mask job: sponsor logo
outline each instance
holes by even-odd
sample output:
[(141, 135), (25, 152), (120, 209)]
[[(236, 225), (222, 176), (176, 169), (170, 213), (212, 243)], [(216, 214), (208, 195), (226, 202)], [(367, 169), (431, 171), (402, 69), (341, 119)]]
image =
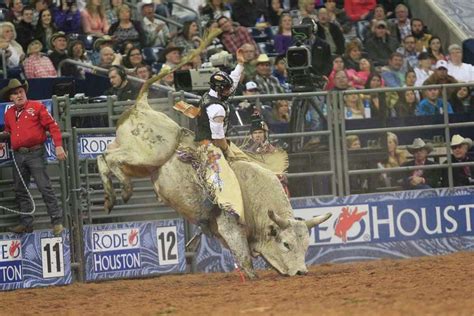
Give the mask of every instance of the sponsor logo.
[(2, 240), (0, 243), (0, 283), (13, 283), (22, 281), (22, 263), (21, 240)]
[(115, 136), (94, 136), (96, 137), (88, 136), (84, 136), (79, 139), (80, 154), (85, 155), (98, 155), (102, 153), (106, 150), (108, 145), (115, 139)]
[(8, 144), (6, 143), (1, 143), (0, 141), (0, 160), (8, 160), (10, 158), (9, 155), (8, 148)]
[(132, 229), (127, 229), (107, 231), (93, 231), (92, 236), (93, 264), (95, 273), (129, 270), (141, 268), (140, 247), (140, 234), (139, 229), (130, 228)]

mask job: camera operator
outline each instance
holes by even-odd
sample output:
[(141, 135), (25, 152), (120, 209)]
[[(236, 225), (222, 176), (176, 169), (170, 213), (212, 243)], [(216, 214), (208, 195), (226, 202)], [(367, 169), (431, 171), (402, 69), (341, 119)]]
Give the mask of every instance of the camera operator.
[(311, 69), (312, 73), (318, 76), (328, 76), (331, 71), (331, 52), (329, 44), (321, 38), (317, 37), (317, 33), (318, 29), (317, 22), (313, 18), (307, 17), (302, 19), (301, 25), (308, 25), (308, 24), (312, 26), (312, 33), (309, 42), (311, 50)]
[(59, 30), (63, 31), (67, 34), (72, 33), (81, 33), (81, 19), (80, 12), (77, 7), (76, 0), (61, 0), (60, 5), (59, 5), (53, 9), (53, 16), (55, 24)]

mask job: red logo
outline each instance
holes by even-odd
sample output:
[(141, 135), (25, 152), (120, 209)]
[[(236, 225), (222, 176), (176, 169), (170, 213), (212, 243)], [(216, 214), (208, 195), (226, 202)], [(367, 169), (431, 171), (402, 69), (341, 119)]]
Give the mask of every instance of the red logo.
[(18, 241), (13, 240), (10, 246), (9, 250), (9, 254), (11, 258), (17, 258), (20, 254), (20, 249), (21, 243)]
[(128, 244), (132, 246), (135, 246), (138, 242), (138, 230), (134, 229), (133, 229), (129, 235), (128, 238)]
[(363, 216), (367, 214), (367, 211), (365, 211), (358, 213), (358, 209), (357, 207), (351, 212), (348, 207), (343, 207), (341, 213), (338, 218), (336, 222), (335, 229), (335, 235), (341, 238), (343, 242), (347, 242), (347, 233), (354, 224), (355, 223), (360, 221)]

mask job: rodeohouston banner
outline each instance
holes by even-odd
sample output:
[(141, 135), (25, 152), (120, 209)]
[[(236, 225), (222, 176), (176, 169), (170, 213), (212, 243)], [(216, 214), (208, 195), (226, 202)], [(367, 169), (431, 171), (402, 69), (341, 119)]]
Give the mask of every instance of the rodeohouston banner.
[(99, 225), (88, 225), (84, 227), (84, 248), (86, 280), (90, 281), (103, 279), (128, 278), (157, 274), (174, 273), (184, 272), (186, 268), (185, 251), (184, 224), (182, 219), (160, 221), (119, 223)]
[(56, 285), (65, 285), (71, 283), (72, 277), (70, 264), (71, 260), (69, 234), (67, 231), (63, 232), (62, 237), (54, 237), (50, 230), (39, 230), (29, 234), (17, 235), (19, 234), (0, 234), (0, 290), (11, 290), (21, 288), (27, 288)]
[[(309, 198), (292, 201), (295, 216), (306, 219), (329, 212), (334, 214), (329, 220), (311, 229), (310, 244), (306, 258), (308, 265), (326, 262), (342, 262), (386, 258), (404, 258), (427, 255), (445, 254), (457, 251), (474, 251), (474, 188), (458, 188), (453, 190), (441, 189), (422, 191), (408, 191), (378, 194), (355, 195), (341, 198), (325, 199)], [(204, 237), (196, 259), (198, 271), (230, 271), (234, 269), (233, 259), (229, 251), (222, 248), (217, 241)]]

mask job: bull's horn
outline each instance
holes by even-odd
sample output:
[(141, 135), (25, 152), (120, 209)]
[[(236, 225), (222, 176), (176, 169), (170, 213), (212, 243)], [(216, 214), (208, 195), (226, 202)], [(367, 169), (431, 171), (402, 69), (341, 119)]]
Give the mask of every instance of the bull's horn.
[(305, 221), (306, 224), (309, 229), (310, 229), (315, 226), (324, 222), (332, 216), (332, 213), (327, 213), (324, 215), (322, 215), (314, 217)]
[(290, 224), (289, 220), (287, 218), (286, 220), (274, 213), (274, 211), (270, 210), (268, 211), (268, 215), (272, 221), (276, 223), (281, 229), (286, 229)]

